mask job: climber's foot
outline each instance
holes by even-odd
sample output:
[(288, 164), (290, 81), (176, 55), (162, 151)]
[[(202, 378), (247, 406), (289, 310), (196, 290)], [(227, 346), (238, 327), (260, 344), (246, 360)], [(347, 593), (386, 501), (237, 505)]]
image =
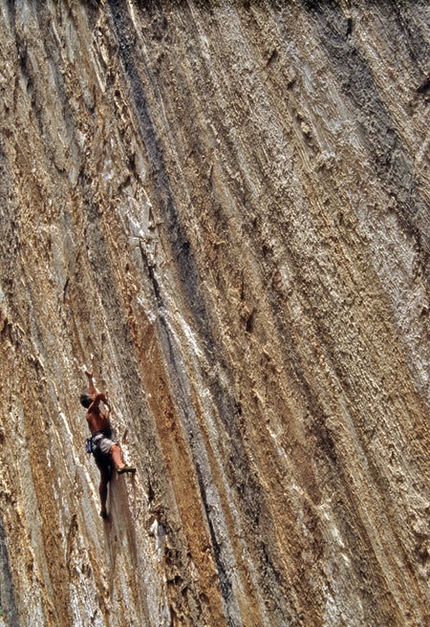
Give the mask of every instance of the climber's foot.
[(133, 475), (136, 471), (136, 468), (128, 465), (125, 465), (117, 469), (117, 473), (119, 474), (128, 473), (133, 473)]
[(108, 514), (106, 510), (103, 510), (100, 512), (100, 516), (105, 520), (109, 519), (108, 518)]

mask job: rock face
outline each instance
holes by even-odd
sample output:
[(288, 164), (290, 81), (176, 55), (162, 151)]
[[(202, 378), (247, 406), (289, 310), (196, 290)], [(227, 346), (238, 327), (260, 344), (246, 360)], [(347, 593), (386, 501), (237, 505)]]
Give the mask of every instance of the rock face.
[[(12, 626), (341, 626), (422, 626), (430, 624), (429, 435), (429, 172), (430, 12), (428, 2), (281, 2), (89, 0), (3, 1), (0, 6), (1, 145), (0, 298), (1, 385), (0, 472), (0, 622)], [(108, 522), (99, 517), (98, 470), (83, 446), (88, 431), (79, 395), (86, 386), (82, 365), (93, 367), (99, 388), (109, 392), (114, 429), (127, 458), (138, 466), (135, 478), (114, 476), (110, 486)]]

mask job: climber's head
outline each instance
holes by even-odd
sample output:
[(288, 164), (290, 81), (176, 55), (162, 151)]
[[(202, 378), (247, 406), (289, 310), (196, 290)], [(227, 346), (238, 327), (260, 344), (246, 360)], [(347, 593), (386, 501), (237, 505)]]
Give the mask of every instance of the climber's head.
[(80, 401), (83, 406), (87, 409), (89, 408), (93, 400), (91, 396), (87, 393), (82, 393), (80, 396)]

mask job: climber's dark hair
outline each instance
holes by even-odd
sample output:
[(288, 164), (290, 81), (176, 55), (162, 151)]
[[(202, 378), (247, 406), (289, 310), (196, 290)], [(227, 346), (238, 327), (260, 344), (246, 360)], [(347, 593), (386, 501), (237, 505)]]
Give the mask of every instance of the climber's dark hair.
[(83, 406), (88, 409), (93, 401), (92, 396), (87, 393), (82, 393), (80, 396), (80, 401)]

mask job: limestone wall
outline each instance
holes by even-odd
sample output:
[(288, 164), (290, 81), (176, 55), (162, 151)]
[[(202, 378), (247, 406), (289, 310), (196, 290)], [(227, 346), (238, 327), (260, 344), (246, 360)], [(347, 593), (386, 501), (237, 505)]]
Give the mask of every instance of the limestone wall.
[[(0, 350), (0, 621), (9, 626), (210, 627), (424, 626), (429, 624), (429, 256), (429, 168), (430, 12), (427, 1), (338, 2), (70, 0), (0, 2)], [(98, 470), (83, 446), (88, 428), (78, 399), (86, 384), (83, 366), (93, 367), (98, 387), (107, 391), (113, 407), (112, 420), (127, 460), (137, 465), (136, 477), (115, 477), (110, 486), (108, 523), (99, 518)]]

